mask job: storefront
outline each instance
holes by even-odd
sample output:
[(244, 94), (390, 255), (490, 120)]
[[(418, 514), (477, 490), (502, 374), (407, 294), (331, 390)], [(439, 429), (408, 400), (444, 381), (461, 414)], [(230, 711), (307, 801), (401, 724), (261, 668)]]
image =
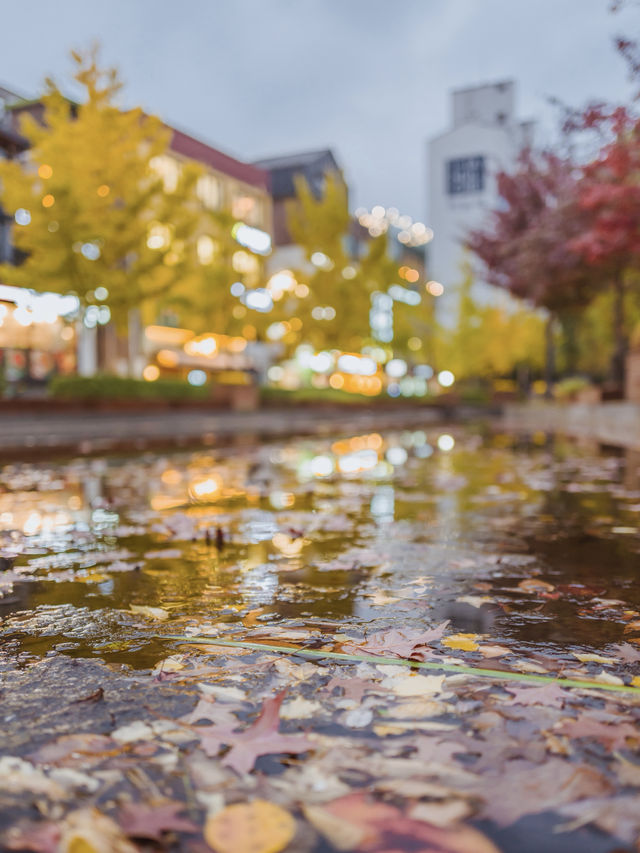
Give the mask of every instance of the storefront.
[(78, 301), (75, 296), (50, 293), (39, 294), (26, 289), (0, 284), (0, 392), (10, 396), (32, 393), (45, 388), (52, 375), (74, 373), (76, 366), (76, 334), (72, 320), (78, 308)]

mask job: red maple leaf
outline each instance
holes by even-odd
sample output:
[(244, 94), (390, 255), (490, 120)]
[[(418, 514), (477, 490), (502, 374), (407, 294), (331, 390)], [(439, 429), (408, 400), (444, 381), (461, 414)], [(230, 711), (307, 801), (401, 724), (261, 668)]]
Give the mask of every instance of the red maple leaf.
[(168, 801), (154, 805), (148, 805), (137, 803), (125, 804), (118, 813), (118, 821), (125, 834), (133, 838), (143, 838), (161, 841), (163, 832), (172, 831), (191, 833), (199, 832), (199, 828), (191, 821), (177, 814), (185, 809), (184, 803)]
[(222, 745), (230, 745), (232, 749), (221, 759), (224, 765), (231, 767), (240, 773), (250, 772), (259, 756), (278, 753), (297, 754), (305, 752), (316, 747), (314, 742), (299, 734), (285, 735), (279, 733), (279, 710), (286, 692), (282, 691), (275, 698), (265, 701), (258, 717), (252, 725), (242, 731), (237, 731), (233, 728), (224, 726), (195, 727), (202, 747), (207, 755), (212, 757), (217, 755)]

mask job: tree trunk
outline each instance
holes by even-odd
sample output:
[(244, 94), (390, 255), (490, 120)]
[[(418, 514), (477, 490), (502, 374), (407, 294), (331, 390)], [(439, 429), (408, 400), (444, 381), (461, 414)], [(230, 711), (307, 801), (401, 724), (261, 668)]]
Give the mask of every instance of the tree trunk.
[(555, 318), (551, 313), (547, 320), (545, 331), (545, 381), (546, 385), (545, 396), (549, 400), (552, 396), (552, 385), (555, 377), (556, 365), (556, 355), (555, 338), (554, 334), (555, 330)]
[(611, 379), (619, 389), (624, 387), (626, 368), (626, 360), (628, 348), (628, 341), (625, 328), (625, 308), (624, 304), (625, 290), (621, 274), (614, 281), (613, 329), (614, 343), (614, 350), (611, 362)]

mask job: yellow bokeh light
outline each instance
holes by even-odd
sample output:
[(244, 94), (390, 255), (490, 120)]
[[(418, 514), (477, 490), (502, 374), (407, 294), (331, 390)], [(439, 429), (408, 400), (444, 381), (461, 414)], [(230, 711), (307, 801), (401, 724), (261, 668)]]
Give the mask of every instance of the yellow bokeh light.
[(147, 365), (143, 371), (143, 378), (147, 381), (153, 381), (157, 380), (160, 374), (159, 368), (155, 365)]
[(245, 350), (247, 345), (247, 341), (242, 337), (232, 337), (229, 343), (229, 350), (232, 352), (241, 352)]
[(53, 171), (50, 165), (46, 164), (42, 164), (38, 169), (38, 174), (40, 178), (44, 179), (48, 179), (53, 175)]
[(416, 337), (411, 337), (408, 341), (408, 346), (410, 350), (415, 351), (419, 350), (422, 346), (422, 342), (420, 338)]
[(309, 289), (307, 285), (303, 284), (297, 284), (294, 289), (294, 294), (299, 298), (306, 298), (309, 294)]
[(219, 475), (212, 475), (204, 479), (193, 482), (189, 487), (189, 491), (192, 497), (198, 500), (208, 500), (215, 496), (220, 490), (222, 485), (222, 481)]
[(330, 386), (335, 389), (341, 389), (344, 385), (345, 380), (343, 376), (339, 373), (335, 373), (330, 376), (329, 382)]
[(296, 317), (292, 317), (290, 321), (290, 326), (292, 331), (299, 331), (302, 327), (303, 324), (300, 318)]
[(99, 186), (97, 190), (97, 194), (101, 197), (103, 198), (107, 196), (108, 195), (110, 191), (110, 187), (108, 185), (104, 184), (100, 186)]
[(49, 193), (44, 196), (42, 200), (42, 207), (49, 208), (53, 206), (55, 202), (55, 197)]
[(251, 341), (255, 340), (256, 336), (256, 330), (255, 326), (247, 324), (243, 327), (242, 332), (243, 336), (248, 340)]
[(169, 468), (162, 473), (161, 478), (162, 482), (168, 485), (178, 485), (182, 480), (182, 474), (178, 469)]
[(441, 296), (444, 291), (443, 285), (439, 282), (431, 280), (427, 282), (426, 287), (427, 291), (432, 295), (436, 297)]
[(168, 367), (175, 367), (178, 363), (179, 359), (178, 355), (173, 350), (163, 349), (158, 352), (156, 356), (158, 363), (163, 366)]

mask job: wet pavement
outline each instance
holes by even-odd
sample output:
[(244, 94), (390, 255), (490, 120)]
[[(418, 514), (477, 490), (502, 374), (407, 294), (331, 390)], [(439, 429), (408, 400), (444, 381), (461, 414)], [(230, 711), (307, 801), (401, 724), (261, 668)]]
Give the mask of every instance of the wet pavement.
[[(204, 636), (421, 660), (449, 666), (449, 692), (419, 695), (415, 681), (403, 682), (398, 667), (354, 662), (346, 677), (404, 700), (411, 725), (384, 726), (384, 714), (361, 696), (318, 717), (320, 706), (281, 719), (304, 719), (296, 728), (328, 739), (339, 734), (399, 741), (387, 761), (400, 761), (398, 748), (435, 732), (414, 763), (418, 777), (452, 731), (454, 716), (483, 747), (472, 769), (501, 798), (498, 773), (518, 780), (533, 809), (482, 805), (480, 791), (460, 775), (444, 782), (380, 784), (392, 766), (375, 768), (369, 748), (357, 758), (365, 781), (346, 780), (328, 744), (316, 772), (327, 777), (327, 797), (308, 796), (337, 819), (339, 797), (372, 795), (402, 810), (403, 829), (381, 828), (377, 846), (336, 847), (325, 816), (301, 817), (299, 767), (261, 756), (253, 770), (233, 764), (222, 784), (202, 787), (224, 801), (196, 797), (196, 824), (255, 791), (295, 812), (299, 834), (286, 850), (382, 849), (427, 850), (414, 816), (450, 835), (429, 842), (428, 850), (631, 850), (636, 830), (626, 798), (635, 798), (640, 781), (639, 741), (623, 733), (639, 724), (640, 699), (588, 693), (585, 707), (573, 706), (568, 693), (516, 708), (501, 686), (497, 694), (454, 672), (456, 664), (585, 680), (606, 685), (640, 685), (640, 469), (638, 453), (601, 450), (539, 435), (523, 439), (471, 429), (414, 426), (405, 430), (352, 432), (333, 437), (298, 438), (193, 451), (6, 465), (0, 472), (0, 550), (7, 568), (0, 575), (1, 630), (7, 755), (32, 757), (34, 748), (78, 731), (109, 737), (144, 713), (174, 719), (193, 710), (202, 678), (268, 703), (276, 683), (316, 704), (329, 664), (283, 660), (280, 671), (273, 655), (235, 656), (229, 646), (212, 655), (161, 635)], [(568, 766), (580, 769), (580, 791), (570, 779), (556, 801), (573, 830), (557, 836), (558, 814), (542, 796), (547, 772), (559, 779)], [(158, 831), (150, 849), (208, 850), (175, 829)], [(621, 834), (603, 818), (595, 801), (617, 796)], [(434, 817), (433, 803), (465, 803), (450, 820)], [(595, 746), (585, 741), (587, 710), (596, 714)], [(46, 808), (39, 818), (60, 826), (66, 811)], [(173, 785), (160, 792), (164, 798), (188, 802)], [(198, 790), (198, 774), (191, 764), (181, 770)], [(614, 721), (623, 726), (621, 740), (609, 743)], [(291, 786), (273, 787), (284, 766)], [(246, 703), (236, 714), (239, 721), (252, 719)], [(123, 803), (115, 800), (103, 809), (109, 814)], [(204, 753), (218, 767), (217, 750)]]

